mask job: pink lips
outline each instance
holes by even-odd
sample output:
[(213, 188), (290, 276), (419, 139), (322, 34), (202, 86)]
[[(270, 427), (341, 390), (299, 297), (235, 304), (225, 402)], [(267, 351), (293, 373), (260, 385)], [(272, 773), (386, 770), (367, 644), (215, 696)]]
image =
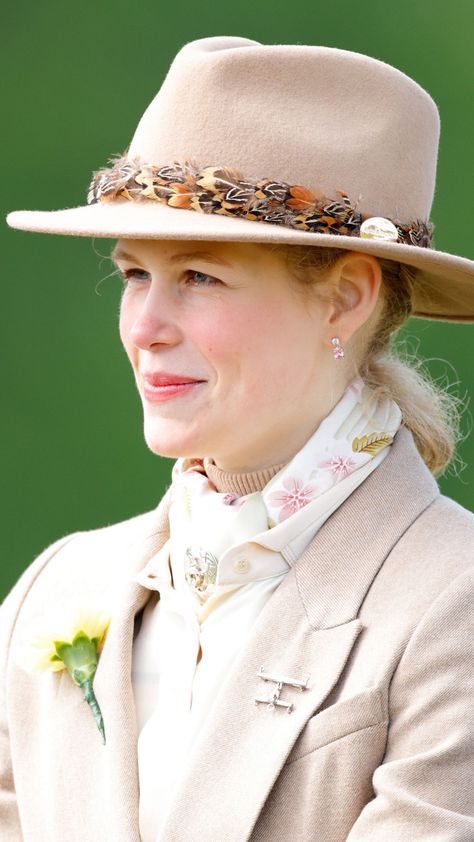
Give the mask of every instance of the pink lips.
[(166, 372), (151, 372), (142, 374), (143, 380), (143, 393), (146, 400), (155, 403), (160, 403), (177, 397), (186, 395), (199, 385), (205, 381), (196, 379), (188, 376), (183, 376)]

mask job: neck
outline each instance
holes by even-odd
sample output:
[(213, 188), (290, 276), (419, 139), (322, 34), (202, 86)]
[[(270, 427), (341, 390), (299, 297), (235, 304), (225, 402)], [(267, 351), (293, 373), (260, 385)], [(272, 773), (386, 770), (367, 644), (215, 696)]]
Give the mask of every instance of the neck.
[(268, 483), (284, 466), (284, 462), (273, 466), (253, 471), (238, 472), (236, 471), (226, 471), (218, 467), (211, 458), (205, 458), (203, 461), (206, 474), (215, 487), (218, 492), (231, 493), (241, 496), (264, 490), (263, 489)]
[(298, 453), (341, 399), (347, 387), (344, 383), (339, 387), (332, 385), (326, 390), (325, 401), (320, 398), (317, 406), (310, 410), (302, 408), (295, 413), (295, 406), (283, 407), (281, 413), (269, 423), (254, 431), (253, 437), (247, 441), (243, 448), (239, 439), (235, 439), (236, 449), (214, 453), (210, 461), (226, 473), (245, 474), (268, 470), (277, 465), (285, 465)]

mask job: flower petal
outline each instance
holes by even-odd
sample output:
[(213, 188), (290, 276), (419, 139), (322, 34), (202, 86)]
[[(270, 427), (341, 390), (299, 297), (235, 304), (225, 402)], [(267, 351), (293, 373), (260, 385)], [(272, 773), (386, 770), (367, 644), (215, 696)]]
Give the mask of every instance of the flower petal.
[(49, 670), (58, 671), (65, 668), (64, 664), (58, 657), (54, 641), (63, 641), (71, 644), (77, 632), (83, 632), (91, 641), (96, 639), (97, 651), (101, 650), (111, 618), (102, 606), (93, 605), (89, 607), (76, 607), (59, 609), (56, 614), (38, 618), (30, 623), (24, 633), (22, 640), (12, 648), (12, 657), (15, 663), (29, 673), (41, 672)]

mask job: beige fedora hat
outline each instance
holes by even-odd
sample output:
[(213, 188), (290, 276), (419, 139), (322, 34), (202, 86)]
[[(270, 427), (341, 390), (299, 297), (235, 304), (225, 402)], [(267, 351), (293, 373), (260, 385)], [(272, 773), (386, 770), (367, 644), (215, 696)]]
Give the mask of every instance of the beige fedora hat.
[(266, 45), (244, 38), (223, 36), (200, 39), (186, 44), (177, 54), (162, 85), (141, 118), (127, 150), (93, 173), (85, 205), (52, 211), (12, 211), (6, 218), (11, 227), (31, 231), (88, 237), (172, 239), (301, 244), (349, 249), (409, 264), (418, 269), (414, 313), (421, 317), (459, 321), (474, 321), (474, 261), (433, 249), (429, 217), (434, 193), (439, 134), (439, 115), (434, 101), (417, 83), (395, 68), (365, 55), (326, 47), (295, 45)]

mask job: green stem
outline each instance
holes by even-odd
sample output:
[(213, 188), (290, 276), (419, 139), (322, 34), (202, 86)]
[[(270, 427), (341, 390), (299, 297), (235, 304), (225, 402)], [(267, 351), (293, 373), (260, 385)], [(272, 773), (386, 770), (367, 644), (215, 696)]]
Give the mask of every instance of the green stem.
[(85, 699), (92, 711), (95, 721), (103, 739), (104, 746), (106, 742), (105, 736), (105, 732), (103, 718), (93, 688), (93, 678), (86, 678), (78, 683), (84, 693)]

